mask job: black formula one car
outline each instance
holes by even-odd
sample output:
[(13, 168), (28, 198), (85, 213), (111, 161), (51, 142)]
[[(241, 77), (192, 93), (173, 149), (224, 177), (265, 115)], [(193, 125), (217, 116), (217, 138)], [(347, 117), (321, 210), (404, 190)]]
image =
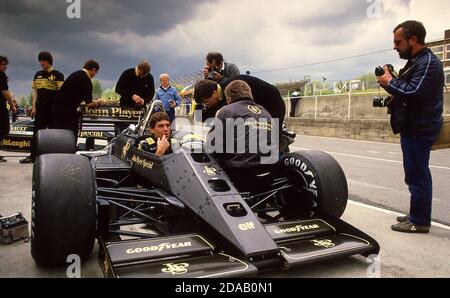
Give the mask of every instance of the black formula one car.
[(76, 254), (83, 260), (90, 258), (96, 238), (99, 246), (99, 263), (106, 277), (235, 277), (252, 276), (263, 270), (293, 267), (358, 254), (366, 256), (379, 254), (379, 245), (374, 239), (340, 219), (346, 207), (348, 194), (347, 182), (343, 171), (335, 159), (325, 153), (317, 151), (303, 151), (281, 155), (277, 170), (250, 178), (255, 188), (251, 191), (236, 189), (212, 155), (204, 153), (201, 149), (204, 144), (201, 137), (187, 132), (175, 132), (174, 137), (178, 146), (176, 152), (160, 158), (138, 149), (138, 143), (146, 137), (150, 115), (161, 106), (155, 101), (137, 127), (132, 125), (109, 143), (102, 152), (74, 152), (75, 140), (66, 130), (43, 130), (38, 133), (39, 158), (34, 166), (33, 181), (31, 253), (37, 263), (44, 266), (56, 266), (65, 263), (68, 256)]
[[(137, 124), (139, 120), (143, 115), (143, 112), (131, 109), (122, 108), (115, 102), (111, 102), (107, 105), (96, 108), (89, 109), (85, 106), (81, 107), (80, 130), (79, 137), (86, 139), (84, 149), (89, 150), (96, 149), (95, 140), (104, 140), (108, 141), (118, 135), (120, 126), (124, 124)], [(30, 119), (24, 119), (13, 123), (11, 126), (10, 132), (0, 143), (0, 150), (19, 152), (31, 152), (31, 143), (33, 136), (34, 120)]]

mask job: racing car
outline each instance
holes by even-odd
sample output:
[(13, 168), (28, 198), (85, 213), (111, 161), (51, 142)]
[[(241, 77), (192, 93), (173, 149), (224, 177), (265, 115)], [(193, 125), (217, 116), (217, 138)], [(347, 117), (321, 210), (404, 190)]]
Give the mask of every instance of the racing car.
[[(80, 129), (79, 137), (86, 139), (84, 149), (87, 150), (93, 150), (100, 147), (95, 145), (95, 140), (101, 140), (108, 141), (115, 137), (119, 132), (119, 128), (121, 124), (137, 124), (143, 113), (142, 111), (120, 107), (118, 102), (109, 101), (107, 105), (89, 109), (84, 104), (81, 108)], [(10, 133), (4, 138), (0, 144), (0, 150), (19, 152), (31, 152), (31, 143), (33, 136), (34, 120), (30, 119), (25, 119), (12, 123)]]
[(164, 278), (179, 277), (225, 278), (254, 276), (262, 271), (300, 266), (358, 254), (368, 257), (379, 253), (379, 244), (368, 235), (340, 219), (346, 209), (348, 194), (346, 177), (338, 162), (328, 154), (318, 151), (301, 151), (281, 154), (276, 170), (250, 178), (255, 187), (251, 190), (237, 189), (215, 158), (203, 149), (205, 144), (202, 136), (186, 131), (177, 131), (172, 134), (177, 147), (174, 153), (160, 157), (139, 149), (138, 143), (147, 138), (149, 121), (152, 114), (163, 109), (161, 102), (155, 101), (138, 124), (132, 125), (117, 136), (102, 151), (76, 152), (74, 135), (65, 130), (40, 130), (37, 137), (39, 156), (33, 170), (31, 255), (40, 266), (56, 266), (65, 264), (68, 255), (77, 255), (83, 260), (89, 259), (97, 239), (99, 263), (105, 277), (133, 278), (138, 277)]

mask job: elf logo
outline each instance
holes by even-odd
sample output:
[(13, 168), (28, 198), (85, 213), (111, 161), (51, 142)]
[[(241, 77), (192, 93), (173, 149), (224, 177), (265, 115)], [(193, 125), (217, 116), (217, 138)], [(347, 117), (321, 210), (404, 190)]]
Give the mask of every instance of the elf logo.
[(253, 230), (256, 229), (255, 223), (253, 222), (246, 222), (242, 224), (241, 224), (238, 226), (240, 230), (245, 231)]

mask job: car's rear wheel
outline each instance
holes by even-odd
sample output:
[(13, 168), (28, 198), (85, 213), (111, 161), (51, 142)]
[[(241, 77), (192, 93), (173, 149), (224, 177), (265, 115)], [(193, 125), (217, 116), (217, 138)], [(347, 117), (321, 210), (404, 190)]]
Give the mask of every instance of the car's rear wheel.
[(81, 156), (64, 154), (41, 155), (34, 164), (33, 173), (32, 221), (31, 252), (34, 259), (39, 265), (46, 266), (63, 265), (69, 255), (78, 255), (82, 261), (90, 256), (94, 245), (96, 233), (96, 187), (94, 174), (88, 158)]
[(36, 150), (37, 156), (48, 154), (54, 154), (59, 153), (72, 154), (76, 152), (76, 139), (73, 132), (69, 130), (53, 129), (45, 129), (38, 131), (36, 139)]
[(348, 187), (345, 175), (339, 163), (331, 156), (325, 152), (317, 151), (302, 151), (287, 154), (283, 160), (281, 172), (293, 182), (294, 186), (282, 192), (282, 214), (285, 219), (292, 219), (315, 216), (319, 211), (335, 217), (340, 218), (343, 214), (346, 208), (348, 197)]

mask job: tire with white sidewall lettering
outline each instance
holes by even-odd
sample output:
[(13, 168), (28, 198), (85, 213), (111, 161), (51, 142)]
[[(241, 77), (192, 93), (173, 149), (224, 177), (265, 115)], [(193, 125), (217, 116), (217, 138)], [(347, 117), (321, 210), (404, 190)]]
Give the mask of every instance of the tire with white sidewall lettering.
[(282, 172), (289, 177), (294, 177), (296, 181), (296, 189), (286, 191), (283, 195), (285, 206), (283, 211), (286, 215), (285, 218), (291, 219), (308, 216), (313, 217), (319, 213), (325, 213), (334, 217), (339, 218), (343, 215), (347, 205), (348, 195), (348, 186), (344, 171), (336, 160), (330, 155), (321, 151), (298, 151), (286, 155), (282, 161)]

